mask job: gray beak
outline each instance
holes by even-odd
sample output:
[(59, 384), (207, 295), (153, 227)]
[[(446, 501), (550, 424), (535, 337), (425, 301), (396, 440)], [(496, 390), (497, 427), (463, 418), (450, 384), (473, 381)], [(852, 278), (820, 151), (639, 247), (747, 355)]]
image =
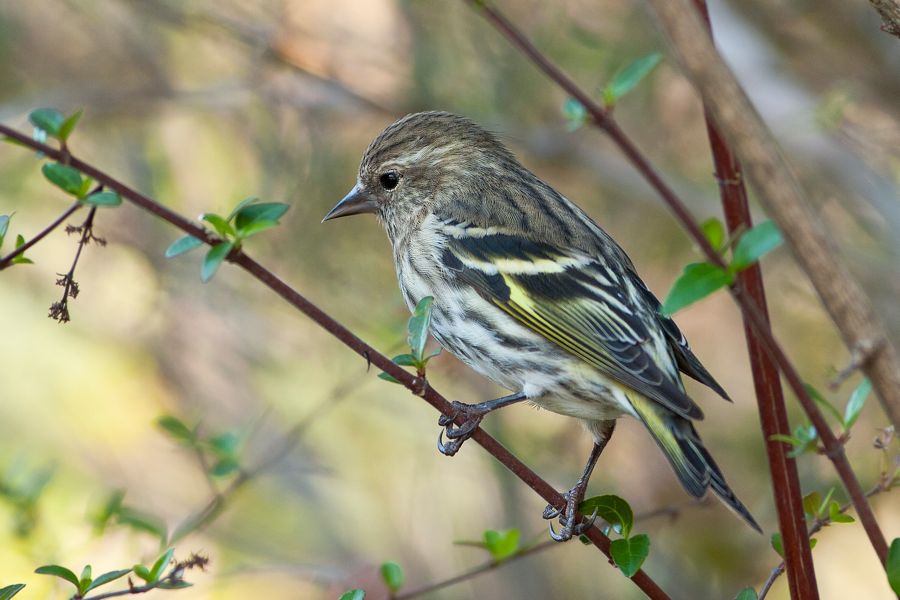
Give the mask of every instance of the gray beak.
[(371, 198), (357, 185), (335, 206), (328, 213), (321, 222), (324, 222), (336, 218), (365, 213), (373, 213), (377, 211), (378, 207), (377, 201)]

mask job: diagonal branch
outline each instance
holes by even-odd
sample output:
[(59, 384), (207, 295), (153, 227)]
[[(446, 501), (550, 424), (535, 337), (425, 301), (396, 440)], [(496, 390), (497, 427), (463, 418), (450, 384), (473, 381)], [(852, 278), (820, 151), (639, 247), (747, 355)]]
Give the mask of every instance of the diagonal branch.
[[(227, 259), (242, 268), (370, 363), (392, 376), (408, 389), (418, 395), (444, 415), (454, 416), (451, 404), (426, 382), (401, 367), (361, 339), (266, 268), (241, 250), (233, 250)], [(222, 240), (178, 213), (119, 181), (98, 168), (75, 157), (35, 140), (5, 125), (0, 125), (0, 134), (18, 141), (25, 146), (41, 152), (52, 159), (59, 160), (65, 155), (69, 160), (68, 164), (129, 201), (209, 245), (219, 244)], [(484, 430), (478, 427), (471, 438), (552, 506), (562, 509), (566, 502), (562, 495)], [(656, 600), (668, 600), (669, 596), (642, 569), (630, 578), (650, 598)], [(611, 560), (610, 539), (596, 526), (592, 526), (584, 534)], [(458, 421), (462, 420), (462, 416), (455, 416)]]
[[(620, 150), (667, 204), (681, 225), (686, 229), (700, 249), (711, 263), (723, 269), (727, 266), (722, 258), (713, 248), (683, 202), (664, 181), (642, 153), (612, 119), (607, 110), (602, 107), (552, 63), (499, 11), (488, 4), (487, 0), (465, 0), (475, 8), (516, 47), (533, 61), (544, 73), (583, 105), (594, 125), (607, 133)], [(729, 288), (742, 313), (778, 366), (819, 435), (825, 449), (825, 454), (832, 462), (859, 515), (865, 530), (876, 553), (884, 565), (887, 554), (887, 544), (846, 456), (842, 442), (835, 436), (821, 411), (807, 391), (798, 372), (774, 337), (758, 306), (739, 282)], [(697, 36), (708, 39), (706, 32), (701, 28)], [(900, 368), (890, 376), (900, 378)], [(693, 8), (688, 5), (687, 13), (694, 13)], [(664, 5), (667, 0), (652, 0)]]

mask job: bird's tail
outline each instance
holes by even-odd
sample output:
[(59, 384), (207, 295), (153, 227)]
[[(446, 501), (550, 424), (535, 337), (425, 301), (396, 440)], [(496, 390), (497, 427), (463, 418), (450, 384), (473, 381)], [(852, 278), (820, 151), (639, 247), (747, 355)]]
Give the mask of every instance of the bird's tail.
[(695, 497), (702, 497), (710, 487), (726, 506), (732, 510), (758, 532), (762, 532), (760, 527), (744, 505), (736, 496), (727, 484), (719, 468), (704, 446), (691, 422), (657, 405), (652, 401), (634, 393), (629, 393), (628, 397), (636, 412), (668, 459), (685, 489)]

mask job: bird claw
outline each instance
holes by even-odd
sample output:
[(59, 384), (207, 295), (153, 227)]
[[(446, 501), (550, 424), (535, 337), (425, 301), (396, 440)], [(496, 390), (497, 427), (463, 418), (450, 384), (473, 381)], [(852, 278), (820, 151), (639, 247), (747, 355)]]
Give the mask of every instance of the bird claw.
[[(438, 425), (444, 428), (439, 434), (438, 449), (441, 453), (447, 456), (452, 456), (456, 454), (463, 444), (474, 432), (487, 412), (459, 402), (453, 402), (453, 412), (449, 415), (440, 415)], [(454, 421), (461, 416), (465, 418), (461, 425), (456, 425)], [(449, 441), (444, 441), (445, 434)]]
[(558, 542), (568, 541), (574, 536), (579, 536), (592, 527), (597, 517), (599, 508), (595, 508), (594, 512), (579, 523), (574, 522), (577, 515), (577, 507), (583, 494), (578, 494), (578, 490), (574, 489), (563, 495), (567, 502), (564, 508), (560, 509), (552, 505), (547, 506), (542, 515), (544, 519), (551, 520), (558, 517), (562, 527), (559, 532), (555, 531), (552, 521), (549, 525), (549, 534), (552, 539)]

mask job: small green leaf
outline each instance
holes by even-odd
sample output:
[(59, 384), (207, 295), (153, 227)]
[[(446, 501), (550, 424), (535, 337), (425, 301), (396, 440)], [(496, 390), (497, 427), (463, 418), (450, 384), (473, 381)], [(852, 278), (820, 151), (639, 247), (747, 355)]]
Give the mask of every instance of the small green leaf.
[(633, 524), (633, 512), (627, 501), (615, 495), (602, 495), (586, 499), (579, 505), (578, 509), (583, 515), (590, 516), (596, 511), (598, 517), (610, 524), (613, 528), (625, 538), (629, 537)]
[(763, 256), (783, 244), (783, 236), (774, 221), (766, 221), (755, 226), (740, 236), (735, 247), (733, 258), (730, 268), (732, 272), (741, 271), (757, 261)]
[(771, 546), (782, 559), (784, 558), (784, 551), (781, 533), (777, 532), (772, 534), (771, 539)]
[(636, 87), (638, 83), (651, 73), (663, 57), (660, 53), (654, 53), (635, 60), (622, 69), (615, 75), (610, 83), (603, 89), (603, 98), (606, 105), (611, 106), (615, 105), (619, 99)]
[(149, 572), (150, 578), (150, 582), (155, 582), (160, 578), (168, 566), (172, 558), (174, 552), (174, 548), (169, 548), (161, 555), (160, 555)]
[(125, 525), (133, 529), (154, 535), (155, 537), (162, 538), (166, 535), (166, 528), (162, 521), (156, 517), (142, 513), (131, 508), (122, 506), (119, 511), (117, 520), (119, 524)]
[(193, 584), (182, 580), (176, 581), (166, 581), (159, 583), (156, 587), (159, 589), (167, 589), (171, 590), (182, 589), (188, 588), (193, 586)]
[(150, 570), (146, 566), (139, 564), (133, 566), (132, 570), (135, 574), (146, 582), (150, 583), (151, 579)]
[(428, 338), (428, 334), (431, 318), (431, 313), (433, 306), (433, 297), (427, 296), (419, 301), (411, 318), (408, 323), (408, 343), (413, 355), (420, 361), (424, 358), (424, 349)]
[(396, 593), (404, 585), (404, 575), (402, 569), (396, 562), (388, 561), (381, 565), (380, 573), (384, 582), (392, 593)]
[(243, 200), (236, 205), (229, 214), (226, 219), (226, 220), (231, 223), (241, 209), (248, 205), (258, 201), (258, 197), (252, 196)]
[(814, 491), (803, 497), (802, 504), (805, 512), (808, 517), (813, 519), (818, 517), (822, 500), (820, 493), (818, 491)]
[(411, 354), (408, 353), (395, 356), (392, 360), (395, 363), (401, 366), (416, 366), (418, 363), (416, 357)]
[(733, 282), (733, 275), (714, 265), (705, 262), (690, 264), (686, 266), (682, 274), (673, 286), (666, 298), (661, 310), (663, 314), (670, 315), (685, 307), (698, 301), (718, 290), (729, 285)]
[(189, 446), (194, 444), (196, 440), (196, 436), (195, 432), (179, 419), (171, 415), (164, 415), (157, 419), (157, 426), (170, 435), (175, 440), (181, 443)]
[(886, 563), (886, 571), (889, 584), (894, 593), (900, 595), (900, 538), (894, 538), (890, 547)]
[(386, 381), (397, 384), (402, 384), (401, 382), (392, 376), (385, 372), (382, 372), (378, 374), (378, 378), (379, 378)]
[(214, 477), (225, 477), (234, 473), (239, 470), (240, 465), (237, 459), (232, 456), (227, 456), (218, 460), (209, 470), (209, 474)]
[(366, 594), (362, 589), (354, 589), (344, 592), (339, 598), (339, 600), (365, 600)]
[(0, 246), (2, 246), (3, 240), (8, 230), (9, 224), (11, 217), (10, 215), (0, 215)]
[(77, 196), (80, 199), (84, 198), (88, 193), (93, 183), (93, 179), (87, 176), (83, 176), (83, 178)]
[(63, 124), (65, 119), (62, 113), (56, 109), (44, 108), (33, 110), (29, 115), (29, 120), (34, 126), (44, 131), (48, 134), (54, 137), (59, 137), (60, 129)]
[(79, 579), (72, 571), (59, 565), (44, 565), (35, 570), (35, 573), (55, 576), (65, 580), (72, 584), (77, 590), (79, 587)]
[(132, 572), (132, 569), (122, 569), (120, 570), (111, 571), (98, 576), (85, 591), (85, 593), (118, 579)]
[(841, 512), (841, 507), (837, 501), (832, 501), (829, 505), (829, 518), (832, 523), (852, 523), (856, 520), (851, 516)]
[(269, 221), (277, 224), (280, 218), (286, 213), (290, 206), (284, 203), (255, 203), (245, 205), (238, 210), (235, 216), (235, 226), (239, 232), (246, 229), (249, 226), (255, 223)]
[(809, 543), (810, 549), (814, 549), (817, 544), (817, 538), (811, 538), (809, 541)]
[(726, 237), (726, 232), (723, 224), (718, 218), (712, 217), (702, 222), (701, 227), (704, 235), (711, 245), (717, 252), (722, 250)]
[(579, 536), (579, 541), (584, 545), (592, 545), (593, 543), (586, 535), (582, 534), (580, 535)]
[(649, 554), (650, 540), (646, 534), (638, 534), (629, 538), (617, 539), (612, 541), (610, 545), (610, 552), (615, 563), (626, 577), (632, 577), (639, 569)]
[(86, 592), (90, 585), (92, 581), (92, 570), (91, 565), (87, 564), (84, 568), (79, 579), (79, 592), (82, 596)]
[(220, 457), (228, 457), (233, 456), (240, 442), (240, 437), (236, 432), (227, 431), (210, 438), (206, 441), (213, 453)]
[(229, 222), (228, 222), (219, 215), (214, 213), (205, 213), (200, 216), (200, 219), (210, 223), (219, 235), (224, 238), (232, 238), (236, 236), (235, 230)]
[(0, 600), (9, 600), (14, 596), (20, 591), (26, 587), (25, 584), (14, 584), (0, 588)]
[[(15, 257), (12, 261), (13, 264), (33, 264), (33, 261), (25, 257), (24, 253)], [(25, 239), (21, 234), (17, 234), (15, 244), (15, 248), (18, 249), (25, 244)]]
[(191, 235), (187, 235), (180, 238), (174, 242), (165, 250), (165, 258), (171, 258), (187, 252), (203, 245), (203, 241)]
[(815, 401), (831, 415), (836, 419), (838, 423), (843, 423), (843, 419), (841, 414), (836, 407), (832, 404), (815, 388), (812, 385), (804, 383), (804, 388), (813, 400)]
[(118, 193), (111, 191), (100, 191), (89, 195), (83, 199), (84, 203), (95, 206), (112, 207), (121, 205), (122, 199)]
[(484, 531), (484, 545), (495, 561), (500, 561), (513, 555), (519, 550), (520, 532), (517, 528), (502, 531), (488, 530)]
[(91, 519), (95, 533), (99, 534), (104, 531), (111, 518), (119, 513), (125, 494), (124, 490), (117, 490), (112, 492), (105, 502), (103, 503)]
[(737, 596), (735, 596), (734, 600), (758, 600), (758, 596), (754, 588), (748, 587), (740, 591)]
[(237, 234), (240, 239), (245, 239), (251, 236), (279, 225), (278, 221), (260, 220), (249, 224), (246, 226), (238, 229)]
[(843, 421), (844, 430), (849, 430), (856, 421), (872, 389), (871, 383), (868, 378), (864, 378), (854, 390), (846, 406)]
[(216, 273), (223, 262), (234, 247), (234, 243), (229, 241), (227, 242), (221, 242), (213, 246), (207, 253), (204, 259), (201, 271), (201, 279), (204, 283), (210, 281)]
[(567, 98), (562, 107), (562, 111), (566, 122), (566, 127), (569, 132), (574, 131), (582, 127), (587, 120), (588, 113), (582, 103), (572, 97)]
[(76, 196), (79, 194), (82, 184), (82, 178), (79, 171), (69, 166), (56, 163), (47, 163), (42, 166), (42, 172), (49, 181), (67, 193)]
[(66, 142), (83, 114), (83, 109), (80, 109), (68, 117), (62, 122), (58, 129), (58, 136), (61, 141)]

